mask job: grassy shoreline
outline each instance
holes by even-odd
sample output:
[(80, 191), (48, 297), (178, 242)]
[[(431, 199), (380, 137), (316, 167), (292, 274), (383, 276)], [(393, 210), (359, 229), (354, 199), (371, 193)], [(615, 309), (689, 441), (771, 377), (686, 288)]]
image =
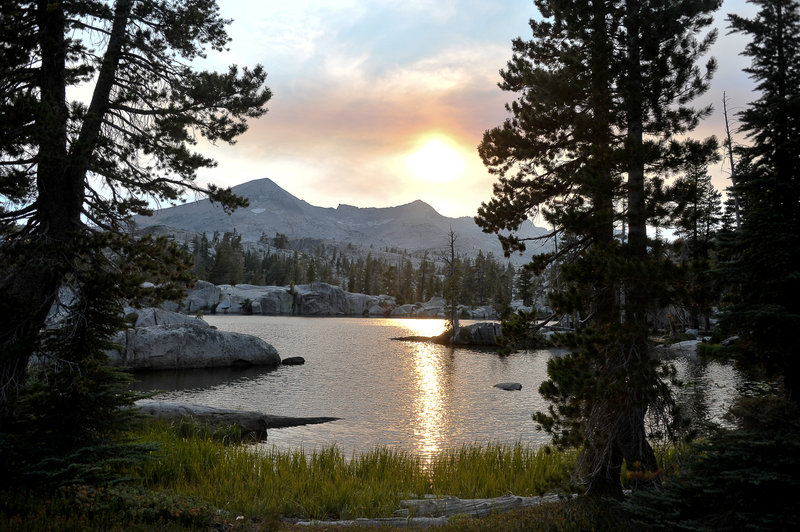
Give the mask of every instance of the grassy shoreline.
[(157, 459), (132, 472), (144, 479), (145, 486), (152, 489), (166, 489), (202, 499), (219, 508), (236, 514), (266, 515), (275, 514), (316, 519), (343, 519), (390, 516), (402, 499), (432, 494), (440, 496), (450, 495), (462, 498), (486, 498), (509, 494), (531, 496), (568, 488), (569, 475), (575, 464), (576, 452), (555, 452), (546, 447), (536, 448), (523, 445), (470, 445), (437, 454), (428, 463), (409, 453), (388, 448), (378, 448), (366, 453), (347, 456), (336, 446), (312, 452), (270, 450), (266, 452), (242, 445), (228, 445), (225, 441), (236, 440), (235, 434), (212, 437), (202, 427), (155, 423), (147, 425), (136, 437), (145, 441), (153, 441), (161, 445)]
[[(389, 517), (402, 500), (428, 495), (466, 498), (487, 498), (510, 494), (528, 496), (574, 491), (569, 479), (578, 453), (524, 445), (478, 444), (445, 451), (424, 462), (411, 453), (385, 448), (347, 457), (337, 446), (313, 452), (271, 450), (266, 452), (240, 443), (248, 440), (234, 431), (212, 431), (204, 426), (188, 423), (150, 422), (130, 434), (135, 440), (159, 443), (150, 461), (121, 473), (136, 480), (116, 487), (100, 488), (74, 485), (49, 494), (29, 492), (5, 493), (0, 511), (1, 530), (308, 530), (281, 520), (290, 517), (319, 520)], [(532, 529), (550, 522), (546, 530), (569, 530), (608, 519), (608, 509), (571, 501), (480, 519), (457, 518), (444, 529), (457, 530)], [(619, 529), (620, 523), (614, 520), (609, 529)]]

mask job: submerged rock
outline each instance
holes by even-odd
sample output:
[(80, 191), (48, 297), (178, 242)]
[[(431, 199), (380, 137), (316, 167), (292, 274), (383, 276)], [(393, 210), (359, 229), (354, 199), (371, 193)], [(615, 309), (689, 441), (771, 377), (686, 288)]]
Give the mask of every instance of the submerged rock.
[(285, 359), (282, 360), (282, 364), (291, 366), (296, 365), (301, 365), (305, 364), (305, 360), (304, 358), (299, 356), (294, 356), (296, 357), (289, 357)]
[(511, 382), (506, 382), (500, 383), (494, 385), (493, 387), (503, 390), (508, 391), (515, 391), (523, 389), (521, 383)]
[(252, 433), (265, 437), (267, 429), (274, 428), (282, 428), (329, 422), (337, 420), (339, 418), (327, 417), (292, 417), (267, 415), (254, 411), (241, 411), (200, 405), (151, 400), (140, 400), (135, 403), (135, 407), (148, 415), (161, 419), (173, 420), (174, 419), (189, 418), (201, 423), (217, 426), (226, 426), (235, 425), (244, 433)]

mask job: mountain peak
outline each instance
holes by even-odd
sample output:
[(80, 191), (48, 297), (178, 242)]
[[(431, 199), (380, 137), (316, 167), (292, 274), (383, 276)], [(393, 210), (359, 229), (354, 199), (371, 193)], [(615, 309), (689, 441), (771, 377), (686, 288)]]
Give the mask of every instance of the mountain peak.
[(247, 197), (253, 196), (266, 195), (278, 191), (289, 194), (270, 178), (266, 178), (257, 179), (233, 186), (232, 191), (237, 194)]
[(434, 214), (432, 215), (443, 216), (430, 205), (423, 201), (418, 199), (410, 203), (398, 206), (396, 208), (412, 215), (418, 216), (429, 215)]
[[(459, 241), (465, 252), (470, 253), (480, 249), (501, 256), (502, 250), (496, 236), (483, 233), (471, 217), (449, 218), (438, 213), (433, 207), (421, 200), (394, 207), (374, 208), (363, 208), (342, 204), (335, 209), (314, 206), (290, 194), (269, 178), (262, 178), (231, 187), (233, 192), (249, 200), (250, 206), (228, 215), (205, 200), (156, 211), (152, 217), (136, 217), (137, 224), (142, 228), (159, 224), (198, 233), (236, 231), (243, 236), (243, 241), (257, 241), (261, 234), (283, 233), (291, 240), (305, 238), (351, 242), (362, 245), (389, 246), (412, 251), (441, 248), (451, 227), (460, 235)], [(529, 232), (544, 231), (527, 222)]]

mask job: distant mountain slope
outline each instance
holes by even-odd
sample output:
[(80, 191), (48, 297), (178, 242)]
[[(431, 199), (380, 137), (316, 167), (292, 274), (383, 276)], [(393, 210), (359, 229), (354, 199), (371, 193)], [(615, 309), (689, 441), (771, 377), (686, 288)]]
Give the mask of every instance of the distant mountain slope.
[[(448, 233), (451, 226), (458, 236), (457, 245), (460, 253), (474, 255), (480, 250), (502, 257), (502, 249), (495, 235), (483, 233), (471, 217), (449, 218), (438, 213), (430, 205), (418, 200), (408, 204), (385, 208), (360, 208), (343, 204), (335, 209), (314, 206), (288, 193), (267, 177), (233, 187), (233, 192), (249, 199), (250, 206), (227, 216), (221, 207), (204, 200), (158, 210), (150, 217), (136, 217), (136, 223), (139, 228), (161, 225), (198, 233), (226, 232), (235, 230), (242, 235), (243, 241), (256, 241), (264, 233), (271, 238), (276, 233), (283, 233), (291, 240), (303, 238), (348, 242), (364, 246), (391, 247), (413, 251), (429, 250), (436, 251), (444, 249), (448, 242)], [(518, 232), (521, 236), (532, 237), (542, 235), (547, 231), (526, 221)], [(513, 263), (520, 263), (541, 250), (532, 249), (523, 257), (513, 257)]]

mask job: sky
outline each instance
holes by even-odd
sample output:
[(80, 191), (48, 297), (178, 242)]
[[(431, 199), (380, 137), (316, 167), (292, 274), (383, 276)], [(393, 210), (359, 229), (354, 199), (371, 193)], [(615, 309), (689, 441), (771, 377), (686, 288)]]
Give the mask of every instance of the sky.
[[(529, 19), (539, 15), (530, 0), (219, 0), (222, 17), (233, 19), (228, 31), (232, 39), (227, 52), (210, 55), (203, 68), (225, 69), (230, 63), (248, 67), (260, 62), (269, 74), (267, 84), (273, 92), (266, 115), (250, 122), (249, 130), (233, 145), (201, 145), (200, 150), (218, 160), (218, 167), (200, 172), (199, 181), (227, 187), (266, 176), (294, 195), (316, 206), (330, 207), (345, 204), (363, 207), (388, 207), (423, 199), (445, 216), (474, 216), (481, 203), (490, 199), (496, 178), (487, 172), (476, 151), (485, 130), (500, 125), (507, 116), (504, 104), (513, 100), (513, 94), (499, 90), (500, 71), (511, 57), (511, 40), (516, 37), (530, 38)], [(731, 115), (754, 99), (752, 83), (742, 71), (750, 62), (739, 55), (747, 41), (740, 35), (727, 35), (725, 15), (732, 12), (751, 17), (756, 11), (742, 0), (726, 0), (715, 20), (720, 34), (711, 54), (720, 64), (709, 91), (697, 104), (714, 103), (715, 111), (693, 136), (724, 135), (721, 101), (726, 90)], [(719, 163), (709, 168), (717, 188), (724, 189), (728, 184), (727, 164)], [(735, 134), (735, 142), (746, 140)]]

